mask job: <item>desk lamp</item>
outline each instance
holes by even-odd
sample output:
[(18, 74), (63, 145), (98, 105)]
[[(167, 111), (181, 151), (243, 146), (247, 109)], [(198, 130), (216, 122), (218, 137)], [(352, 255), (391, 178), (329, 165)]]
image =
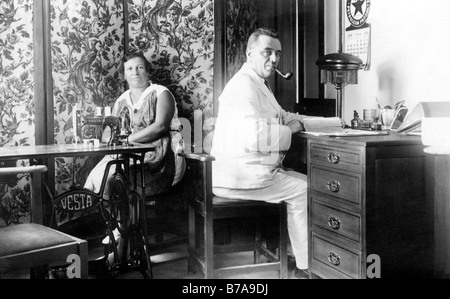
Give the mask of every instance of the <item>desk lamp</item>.
[(343, 91), (345, 86), (358, 83), (358, 70), (362, 68), (363, 62), (360, 58), (350, 54), (342, 52), (343, 45), (342, 28), (343, 30), (342, 15), (342, 0), (340, 0), (339, 3), (339, 49), (338, 53), (334, 53), (328, 54), (319, 58), (316, 63), (321, 71), (321, 84), (333, 84), (337, 90), (336, 111), (336, 116), (342, 118)]

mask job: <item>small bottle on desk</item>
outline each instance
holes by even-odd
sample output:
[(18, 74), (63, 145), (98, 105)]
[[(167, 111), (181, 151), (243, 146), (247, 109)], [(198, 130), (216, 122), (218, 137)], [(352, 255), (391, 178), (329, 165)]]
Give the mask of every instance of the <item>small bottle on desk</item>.
[(362, 124), (362, 120), (360, 119), (358, 114), (356, 110), (354, 112), (354, 117), (351, 122), (351, 128), (354, 129), (360, 129)]

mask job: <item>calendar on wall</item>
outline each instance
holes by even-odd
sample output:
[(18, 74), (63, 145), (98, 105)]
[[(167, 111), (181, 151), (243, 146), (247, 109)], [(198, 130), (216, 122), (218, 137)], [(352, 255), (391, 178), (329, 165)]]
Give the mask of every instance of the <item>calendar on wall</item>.
[(371, 60), (371, 32), (372, 26), (368, 23), (367, 23), (371, 5), (371, 0), (347, 0), (345, 4), (346, 17), (345, 20), (344, 49), (345, 53), (351, 54), (363, 60), (363, 66), (364, 70), (370, 70)]
[(365, 28), (361, 28), (349, 30), (346, 30), (345, 37), (345, 52), (353, 55), (359, 58), (363, 61), (364, 70), (370, 70), (371, 46), (371, 26), (368, 24), (366, 24)]

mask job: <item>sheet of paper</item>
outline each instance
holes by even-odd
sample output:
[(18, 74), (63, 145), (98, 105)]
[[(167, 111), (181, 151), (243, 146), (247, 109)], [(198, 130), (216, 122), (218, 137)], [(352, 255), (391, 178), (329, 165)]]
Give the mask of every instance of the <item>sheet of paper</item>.
[(389, 132), (385, 131), (372, 131), (362, 130), (346, 129), (342, 129), (342, 131), (338, 132), (301, 132), (304, 134), (316, 136), (340, 137), (350, 137), (369, 136), (378, 136), (389, 135)]
[(305, 128), (306, 133), (340, 133), (344, 132), (340, 118), (336, 117), (328, 117), (326, 118), (312, 118), (304, 119), (303, 123)]
[(345, 129), (344, 132), (336, 134), (327, 134), (327, 136), (334, 137), (348, 137), (367, 136), (372, 136), (389, 135), (389, 132), (385, 131), (371, 131), (363, 130)]

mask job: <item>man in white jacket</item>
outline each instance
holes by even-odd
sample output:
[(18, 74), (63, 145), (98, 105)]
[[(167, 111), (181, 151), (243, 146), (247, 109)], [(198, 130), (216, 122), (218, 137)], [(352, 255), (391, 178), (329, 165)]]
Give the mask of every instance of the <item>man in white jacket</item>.
[(291, 244), (297, 267), (296, 276), (301, 277), (307, 277), (308, 259), (307, 251), (308, 247), (307, 232), (307, 180), (306, 176), (297, 172), (285, 170), (282, 165), (285, 152), (290, 148), (292, 135), (303, 129), (302, 121), (305, 116), (289, 113), (283, 110), (275, 98), (266, 80), (274, 74), (282, 53), (281, 45), (277, 33), (271, 30), (260, 28), (253, 33), (249, 40), (246, 53), (247, 61), (227, 85), (219, 98), (219, 111), (213, 141), (211, 153), (216, 159), (213, 165), (213, 190), (214, 194), (221, 197), (248, 200), (259, 200), (273, 203), (286, 202), (288, 211), (288, 228)]

